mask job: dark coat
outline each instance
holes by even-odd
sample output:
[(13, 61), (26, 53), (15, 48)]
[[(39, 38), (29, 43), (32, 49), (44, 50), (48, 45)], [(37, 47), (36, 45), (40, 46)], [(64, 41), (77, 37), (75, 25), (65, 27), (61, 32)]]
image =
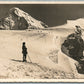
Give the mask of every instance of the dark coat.
[(27, 54), (27, 50), (26, 46), (22, 46), (22, 52), (25, 56)]

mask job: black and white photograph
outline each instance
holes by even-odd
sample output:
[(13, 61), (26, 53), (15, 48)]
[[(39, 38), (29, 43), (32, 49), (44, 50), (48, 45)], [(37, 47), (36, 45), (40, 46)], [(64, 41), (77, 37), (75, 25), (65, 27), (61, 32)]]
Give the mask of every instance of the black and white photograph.
[(79, 81), (81, 78), (83, 82), (84, 80), (84, 31), (84, 3), (80, 4), (79, 3), (75, 4), (59, 3), (32, 3), (25, 3), (21, 2), (17, 3), (10, 3), (10, 1), (7, 3), (0, 3), (0, 82), (3, 78), (3, 80), (8, 80), (8, 79), (13, 81), (18, 80), (19, 82), (23, 80), (29, 81), (29, 80), (33, 81), (40, 80), (44, 81), (52, 80), (51, 79), (55, 81), (62, 80), (70, 80), (75, 79), (73, 80)]

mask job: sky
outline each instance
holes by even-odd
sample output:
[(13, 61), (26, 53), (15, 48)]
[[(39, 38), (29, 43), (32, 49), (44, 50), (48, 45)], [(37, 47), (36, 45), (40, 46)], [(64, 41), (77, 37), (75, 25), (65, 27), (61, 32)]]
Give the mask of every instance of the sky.
[(0, 18), (6, 17), (9, 11), (9, 9), (11, 9), (13, 7), (17, 7), (24, 11), (28, 13), (34, 18), (38, 20), (42, 21), (48, 25), (50, 27), (61, 25), (65, 24), (67, 21), (68, 20), (74, 20), (80, 18), (84, 18), (84, 4), (0, 4)]

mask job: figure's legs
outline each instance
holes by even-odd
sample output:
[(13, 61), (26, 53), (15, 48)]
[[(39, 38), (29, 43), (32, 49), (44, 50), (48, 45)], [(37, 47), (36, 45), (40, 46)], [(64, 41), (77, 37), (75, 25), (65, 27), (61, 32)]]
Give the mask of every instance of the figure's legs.
[(24, 61), (28, 61), (26, 59), (26, 55), (24, 55)]
[(23, 54), (23, 62), (26, 61), (26, 55)]

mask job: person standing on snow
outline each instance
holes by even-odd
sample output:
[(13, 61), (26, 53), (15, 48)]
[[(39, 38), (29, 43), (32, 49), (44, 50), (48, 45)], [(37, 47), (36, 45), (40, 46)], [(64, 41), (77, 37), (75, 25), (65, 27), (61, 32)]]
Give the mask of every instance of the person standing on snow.
[(28, 61), (26, 59), (27, 53), (27, 49), (25, 45), (25, 42), (23, 42), (22, 48), (23, 58), (23, 62), (24, 62)]

